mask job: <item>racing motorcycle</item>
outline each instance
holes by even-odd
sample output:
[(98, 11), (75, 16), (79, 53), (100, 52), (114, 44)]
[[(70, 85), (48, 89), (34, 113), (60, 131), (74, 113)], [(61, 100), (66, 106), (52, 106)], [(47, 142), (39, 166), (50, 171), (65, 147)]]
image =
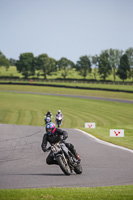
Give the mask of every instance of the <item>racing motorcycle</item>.
[(49, 123), (50, 121), (51, 123), (51, 118), (47, 116), (45, 118), (45, 124)]
[(65, 144), (61, 142), (57, 142), (59, 143), (53, 144), (49, 147), (48, 146), (47, 152), (51, 150), (54, 158), (57, 162), (61, 169), (64, 173), (66, 175), (70, 175), (73, 171), (77, 174), (81, 174), (82, 172), (82, 168), (81, 164), (75, 157), (68, 149), (65, 145)]
[(63, 118), (61, 114), (57, 114), (59, 115), (56, 115), (56, 123), (59, 129), (60, 125), (61, 126)]

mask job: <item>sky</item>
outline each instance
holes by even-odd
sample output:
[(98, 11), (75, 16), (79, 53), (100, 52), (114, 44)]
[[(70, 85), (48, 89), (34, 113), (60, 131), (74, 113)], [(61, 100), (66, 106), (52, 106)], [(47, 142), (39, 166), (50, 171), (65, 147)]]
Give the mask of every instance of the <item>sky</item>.
[(11, 58), (18, 60), (21, 53), (29, 52), (33, 53), (35, 57), (45, 53), (50, 57), (58, 60), (64, 57), (76, 63), (80, 57), (85, 55), (90, 56), (99, 55), (104, 50), (112, 48), (113, 49), (125, 50), (133, 46), (133, 0), (0, 0), (0, 50), (8, 59)]

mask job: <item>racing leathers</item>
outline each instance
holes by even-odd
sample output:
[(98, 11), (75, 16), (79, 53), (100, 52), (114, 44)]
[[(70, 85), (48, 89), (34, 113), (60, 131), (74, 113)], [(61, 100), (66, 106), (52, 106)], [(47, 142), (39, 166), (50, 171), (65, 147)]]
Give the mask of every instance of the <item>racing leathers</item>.
[(48, 111), (45, 116), (46, 117), (51, 117), (49, 118), (53, 117), (52, 113), (49, 111)]
[(48, 111), (45, 116), (44, 119), (46, 125), (47, 123), (51, 122), (51, 118), (53, 117), (52, 113), (49, 111)]
[[(68, 133), (65, 131), (61, 129), (57, 128), (56, 128), (55, 132), (53, 134), (49, 135), (46, 133), (44, 134), (41, 147), (42, 147), (42, 149), (45, 153), (47, 150), (47, 143), (49, 142), (50, 144), (54, 144), (60, 141), (63, 141), (61, 142), (65, 143), (66, 147), (73, 153), (75, 157), (79, 160), (79, 156), (76, 151), (74, 147), (71, 143), (67, 143), (63, 140), (66, 140), (68, 137)], [(49, 165), (53, 164), (57, 164), (56, 160), (53, 159), (52, 153), (51, 151), (46, 159), (46, 163)]]
[[(62, 113), (58, 114), (58, 112), (55, 117), (55, 121), (58, 126), (58, 124), (62, 125), (63, 115)], [(61, 118), (61, 119), (58, 118), (62, 117)], [(58, 123), (58, 121), (59, 121), (59, 122)]]

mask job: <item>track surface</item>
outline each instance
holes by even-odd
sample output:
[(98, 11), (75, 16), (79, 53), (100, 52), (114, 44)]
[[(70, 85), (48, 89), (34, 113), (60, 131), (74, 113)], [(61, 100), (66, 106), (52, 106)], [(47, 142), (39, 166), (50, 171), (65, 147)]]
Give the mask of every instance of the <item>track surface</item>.
[(90, 137), (77, 130), (71, 129), (65, 129), (69, 132), (69, 137), (66, 142), (72, 142), (82, 158), (83, 174), (77, 176), (74, 172), (71, 176), (67, 176), (63, 174), (59, 167), (54, 165), (50, 166), (46, 165), (45, 160), (48, 153), (43, 153), (41, 149), (41, 144), (44, 131), (43, 127), (24, 126), (12, 125), (8, 125), (0, 124), (0, 189), (23, 188), (33, 188), (56, 187), (92, 187), (101, 186), (120, 185), (133, 184), (133, 153), (117, 148), (102, 144)]

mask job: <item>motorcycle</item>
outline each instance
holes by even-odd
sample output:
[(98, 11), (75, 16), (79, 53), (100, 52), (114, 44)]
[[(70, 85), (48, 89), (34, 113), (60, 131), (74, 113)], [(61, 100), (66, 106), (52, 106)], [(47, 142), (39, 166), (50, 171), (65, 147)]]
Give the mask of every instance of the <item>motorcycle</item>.
[(49, 123), (50, 121), (51, 123), (51, 118), (47, 116), (45, 118), (45, 124)]
[(66, 175), (70, 175), (73, 171), (77, 174), (81, 174), (82, 172), (82, 168), (81, 164), (75, 157), (68, 149), (65, 145), (65, 144), (61, 142), (57, 142), (59, 143), (53, 144), (49, 147), (48, 146), (47, 152), (51, 150), (54, 158), (54, 160), (56, 160), (61, 169), (64, 173)]
[(57, 116), (56, 114), (56, 123), (59, 129), (60, 125), (61, 126), (63, 118), (62, 115), (58, 114)]

